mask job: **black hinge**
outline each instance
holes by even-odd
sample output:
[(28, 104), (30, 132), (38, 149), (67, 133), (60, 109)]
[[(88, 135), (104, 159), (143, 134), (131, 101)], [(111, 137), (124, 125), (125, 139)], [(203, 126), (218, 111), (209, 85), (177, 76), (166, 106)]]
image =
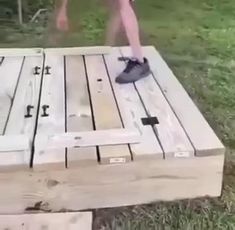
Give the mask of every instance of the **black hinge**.
[(50, 115), (47, 113), (47, 109), (49, 109), (49, 105), (44, 105), (42, 106), (43, 112), (41, 116), (42, 117), (47, 117)]
[(39, 70), (40, 72), (41, 68), (42, 67), (36, 66), (35, 66), (33, 75), (34, 74), (35, 75), (39, 75), (40, 74)]
[(50, 71), (51, 69), (51, 67), (50, 66), (46, 66), (45, 69), (45, 75), (51, 75)]
[(142, 124), (146, 126), (149, 125), (153, 126), (154, 125), (159, 124), (159, 122), (157, 118), (158, 117), (148, 117), (146, 118), (141, 118)]
[(32, 117), (31, 110), (34, 109), (34, 106), (31, 105), (27, 105), (27, 109), (26, 107), (27, 112), (25, 116), (25, 118), (31, 118)]

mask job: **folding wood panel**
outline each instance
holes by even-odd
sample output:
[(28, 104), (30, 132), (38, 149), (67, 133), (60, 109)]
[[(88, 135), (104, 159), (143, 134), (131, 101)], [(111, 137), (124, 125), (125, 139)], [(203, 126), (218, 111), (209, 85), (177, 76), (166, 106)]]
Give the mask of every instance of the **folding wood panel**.
[[(67, 111), (66, 115), (67, 117), (67, 132), (74, 132), (93, 131), (93, 121), (90, 103), (90, 99), (88, 89), (84, 60), (83, 56), (66, 56), (66, 89)], [(67, 154), (67, 163), (69, 168), (77, 166), (81, 164), (97, 164), (97, 156), (96, 147), (89, 147), (85, 148), (69, 148)]]
[(113, 89), (116, 96), (117, 102), (125, 128), (129, 128), (138, 130), (141, 135), (141, 142), (137, 144), (131, 144), (130, 147), (133, 154), (134, 160), (152, 158), (163, 158), (163, 152), (152, 127), (150, 126), (144, 126), (142, 122), (142, 118), (147, 118), (148, 116), (144, 108), (144, 106), (135, 88), (134, 84), (119, 85), (115, 83), (115, 79), (120, 72), (125, 68), (125, 63), (118, 61), (118, 59), (121, 55), (118, 48), (113, 48), (110, 54), (104, 56), (110, 80), (112, 84)]
[(65, 124), (65, 95), (64, 60), (64, 56), (60, 55), (51, 55), (47, 54), (45, 58), (42, 87), (41, 94), (40, 105), (35, 143), (35, 150), (33, 158), (33, 165), (34, 169), (44, 168), (43, 169), (54, 167), (58, 168), (65, 168), (66, 163), (65, 148), (53, 149), (49, 149), (51, 150), (41, 148), (40, 143), (38, 139), (42, 138), (59, 133), (65, 133), (66, 129)]
[[(95, 126), (96, 130), (105, 129), (119, 129), (123, 128), (123, 127), (115, 99), (105, 67), (103, 58), (100, 54), (100, 56), (86, 56), (85, 59), (89, 87), (94, 118)], [(115, 146), (104, 146), (99, 148), (100, 157), (101, 163), (124, 163), (131, 160), (131, 155), (129, 150), (128, 145), (119, 145)]]
[[(161, 90), (153, 78), (151, 73), (150, 76), (135, 83), (136, 88), (139, 93), (142, 100), (146, 109), (146, 110), (150, 117), (157, 117), (159, 124), (154, 125), (154, 128), (163, 149), (166, 158), (171, 157), (190, 157), (194, 156), (194, 150), (183, 128), (171, 108), (164, 96)], [(130, 56), (130, 50), (121, 49), (123, 56)]]
[[(144, 47), (144, 55), (148, 58), (154, 77), (158, 83), (162, 90), (164, 94), (182, 125), (192, 144), (195, 149), (196, 156), (205, 156), (210, 155), (225, 154), (225, 149), (223, 145), (200, 111), (196, 106), (192, 100), (169, 67), (154, 47)], [(122, 50), (125, 52), (130, 48), (126, 48)]]
[(29, 55), (31, 56), (19, 57), (6, 57), (0, 68), (0, 78), (4, 79), (3, 82), (1, 91), (2, 97), (1, 104), (3, 112), (1, 118), (2, 122), (1, 123), (2, 136), (0, 137), (0, 156), (1, 160), (0, 165), (0, 169), (4, 168), (4, 169), (29, 168), (31, 156), (31, 151), (35, 128), (41, 81), (41, 73), (43, 65), (43, 56), (37, 56)]

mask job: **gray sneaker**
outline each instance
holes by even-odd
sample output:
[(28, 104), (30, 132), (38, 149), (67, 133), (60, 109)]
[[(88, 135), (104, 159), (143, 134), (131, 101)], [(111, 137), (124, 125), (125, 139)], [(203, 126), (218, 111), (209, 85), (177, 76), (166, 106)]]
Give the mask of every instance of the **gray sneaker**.
[(132, 83), (137, 81), (143, 78), (148, 76), (151, 72), (148, 61), (145, 57), (144, 60), (143, 64), (136, 59), (133, 59), (125, 57), (122, 57), (118, 59), (121, 61), (128, 61), (127, 64), (127, 65), (123, 72), (116, 78), (116, 82), (120, 84)]

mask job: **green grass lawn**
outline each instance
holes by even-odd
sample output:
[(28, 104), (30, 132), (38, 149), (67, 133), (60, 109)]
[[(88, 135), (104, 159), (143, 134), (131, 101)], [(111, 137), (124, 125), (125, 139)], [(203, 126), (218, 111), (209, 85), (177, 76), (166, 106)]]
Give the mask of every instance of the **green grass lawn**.
[[(96, 229), (113, 229), (117, 230), (128, 229), (136, 229), (140, 230), (151, 229), (181, 229), (186, 230), (215, 229), (235, 229), (235, 126), (235, 46), (235, 0), (169, 0), (165, 1), (149, 0), (137, 0), (136, 6), (139, 15), (144, 43), (156, 46), (198, 106), (217, 134), (227, 148), (223, 193), (222, 197), (218, 199), (202, 199), (169, 203), (159, 203), (128, 208), (110, 209), (94, 211), (95, 218), (94, 223)], [(71, 9), (72, 28), (69, 34), (65, 35), (58, 45), (68, 46), (73, 45), (81, 46), (99, 44), (103, 44), (106, 14), (105, 9), (101, 7), (100, 0), (71, 0), (73, 5)], [(0, 35), (0, 46), (31, 46), (40, 45), (47, 46), (42, 26), (36, 31), (26, 28), (22, 31), (12, 28), (5, 29), (11, 32), (5, 34), (4, 39)]]

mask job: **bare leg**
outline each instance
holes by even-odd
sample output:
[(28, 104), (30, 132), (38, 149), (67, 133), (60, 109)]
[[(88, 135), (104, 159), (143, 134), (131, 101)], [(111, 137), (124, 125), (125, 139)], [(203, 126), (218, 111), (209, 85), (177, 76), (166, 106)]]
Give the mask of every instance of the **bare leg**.
[(128, 40), (131, 47), (132, 48), (133, 56), (139, 60), (141, 62), (145, 61), (144, 60), (142, 49), (140, 41), (139, 28), (137, 18), (133, 9), (130, 3), (130, 0), (118, 0), (119, 2), (120, 12), (122, 23), (125, 29)]
[(106, 0), (107, 3), (110, 16), (110, 20), (108, 22), (107, 27), (106, 40), (106, 44), (111, 46), (115, 45), (118, 35), (122, 28), (122, 22), (120, 12), (117, 10), (119, 6), (118, 1), (119, 0)]

